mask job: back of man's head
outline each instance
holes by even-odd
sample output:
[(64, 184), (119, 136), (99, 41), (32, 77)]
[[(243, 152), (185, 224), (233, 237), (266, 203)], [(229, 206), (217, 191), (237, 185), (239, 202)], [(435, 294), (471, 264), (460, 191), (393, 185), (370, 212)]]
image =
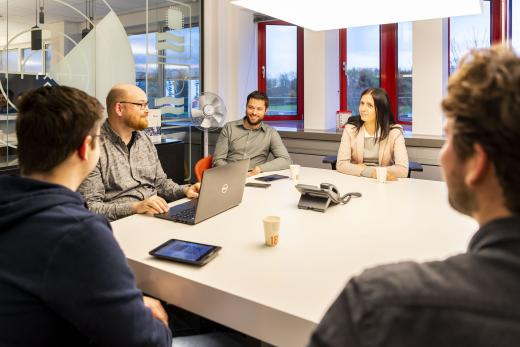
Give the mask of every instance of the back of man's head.
[(509, 49), (501, 46), (495, 46), (490, 49), (473, 50), (462, 60), (459, 69), (449, 80), (447, 97), (442, 102), (443, 109), (447, 117), (453, 119), (453, 138), (455, 151), (460, 159), (465, 159), (473, 154), (475, 142), (481, 145), (495, 168), (496, 176), (504, 193), (506, 207), (514, 214), (520, 213), (520, 137), (520, 58)]
[(103, 116), (103, 108), (97, 99), (80, 90), (64, 86), (55, 86), (53, 87), (43, 87), (29, 91), (22, 97), (18, 105), (18, 115), (16, 125), (16, 130), (18, 141), (18, 154), (21, 173), (25, 175), (49, 172), (64, 161), (71, 153), (79, 148), (87, 135), (94, 135), (95, 126), (100, 123)]

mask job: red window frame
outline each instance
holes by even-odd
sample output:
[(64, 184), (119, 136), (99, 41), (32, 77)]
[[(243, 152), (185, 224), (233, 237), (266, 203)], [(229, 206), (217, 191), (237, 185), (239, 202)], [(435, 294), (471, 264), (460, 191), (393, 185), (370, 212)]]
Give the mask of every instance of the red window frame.
[[(297, 82), (297, 115), (293, 116), (267, 115), (265, 116), (265, 120), (269, 121), (276, 120), (303, 120), (304, 110), (304, 54), (303, 37), (304, 33), (303, 28), (297, 26), (297, 70), (296, 74)], [(258, 22), (258, 89), (261, 91), (266, 92), (266, 80), (263, 71), (266, 65), (266, 25), (278, 25), (293, 26), (295, 25), (282, 21), (270, 21), (266, 22)]]
[(339, 63), (340, 85), (340, 111), (350, 111), (347, 108), (347, 90), (348, 86), (347, 79), (347, 29), (339, 29), (339, 48), (340, 56)]
[[(491, 27), (491, 44), (497, 43), (501, 43), (503, 41), (502, 38), (503, 33), (506, 33), (506, 28), (504, 28), (502, 24), (502, 20), (503, 10), (507, 13), (507, 9), (502, 9), (502, 1), (498, 0), (491, 0), (491, 21), (490, 19)], [(508, 20), (504, 21), (504, 25), (506, 25), (507, 21)]]

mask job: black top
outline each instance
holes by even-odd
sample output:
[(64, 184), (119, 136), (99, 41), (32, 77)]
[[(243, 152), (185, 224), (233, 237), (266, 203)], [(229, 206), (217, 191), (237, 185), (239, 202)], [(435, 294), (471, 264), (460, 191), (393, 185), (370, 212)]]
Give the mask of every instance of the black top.
[(472, 239), (467, 253), (451, 257), (443, 261), (424, 263), (405, 262), (373, 268), (350, 280), (343, 291), (330, 308), (312, 336), (309, 346), (437, 346), (487, 346), (520, 346), (520, 216), (492, 221), (481, 228)]
[(141, 293), (136, 287), (133, 275), (120, 248), (114, 238), (107, 220), (88, 211), (81, 195), (61, 186), (10, 175), (0, 175), (0, 346), (83, 346), (87, 345), (108, 346), (171, 346), (171, 333), (163, 323), (153, 317), (150, 311), (144, 306)]

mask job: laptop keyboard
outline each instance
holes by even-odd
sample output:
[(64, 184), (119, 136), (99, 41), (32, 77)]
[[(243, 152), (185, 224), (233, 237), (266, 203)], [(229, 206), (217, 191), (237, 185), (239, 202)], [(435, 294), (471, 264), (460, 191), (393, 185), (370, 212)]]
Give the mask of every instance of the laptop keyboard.
[(193, 221), (195, 217), (196, 209), (197, 208), (193, 207), (179, 212), (173, 215), (172, 216), (173, 219), (178, 221), (183, 222)]

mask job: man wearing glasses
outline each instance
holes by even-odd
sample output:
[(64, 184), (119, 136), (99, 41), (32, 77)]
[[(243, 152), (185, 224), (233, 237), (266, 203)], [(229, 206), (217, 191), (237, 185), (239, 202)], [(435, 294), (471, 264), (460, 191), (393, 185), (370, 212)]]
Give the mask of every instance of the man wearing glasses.
[(167, 177), (162, 168), (154, 145), (146, 134), (141, 131), (148, 127), (148, 104), (146, 95), (138, 86), (127, 84), (119, 84), (112, 87), (106, 98), (108, 118), (101, 128), (101, 137), (104, 141), (97, 166), (80, 186), (79, 190), (84, 196), (90, 210), (96, 213), (104, 215), (111, 221), (128, 216), (135, 213), (151, 215), (168, 211), (167, 201), (173, 201), (184, 197), (193, 198), (198, 196), (199, 184), (191, 185), (179, 185)]

